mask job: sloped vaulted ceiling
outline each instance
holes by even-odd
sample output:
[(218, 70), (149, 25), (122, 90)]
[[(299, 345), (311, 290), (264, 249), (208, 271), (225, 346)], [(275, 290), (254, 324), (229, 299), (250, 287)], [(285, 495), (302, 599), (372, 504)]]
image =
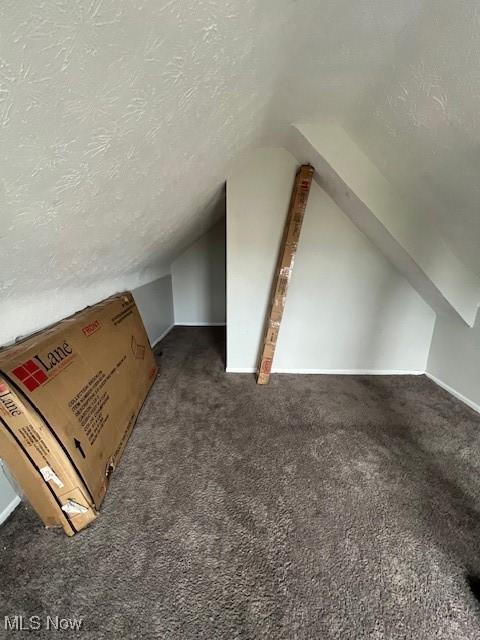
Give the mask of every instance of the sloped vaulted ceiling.
[(43, 289), (56, 289), (71, 285), (80, 286), (118, 274), (129, 275), (153, 266), (161, 269), (182, 245), (196, 235), (224, 178), (224, 167), (230, 156), (251, 138), (262, 123), (261, 113), (272, 92), (286, 9), (275, 12), (260, 9), (261, 3), (250, 2), (98, 0), (49, 1), (3, 2), (0, 8), (0, 156), (2, 234), (0, 256), (3, 297)]
[(476, 169), (480, 128), (479, 18), (475, 3), (456, 0), (357, 0), (67, 0), (7, 0), (0, 5), (0, 262), (2, 307), (29, 296), (89, 287), (98, 282), (134, 286), (161, 273), (178, 251), (209, 225), (229, 161), (247, 146), (268, 143), (281, 144), (287, 123), (321, 114), (339, 119), (399, 190), (437, 220), (450, 247), (474, 270), (480, 274), (479, 184)]

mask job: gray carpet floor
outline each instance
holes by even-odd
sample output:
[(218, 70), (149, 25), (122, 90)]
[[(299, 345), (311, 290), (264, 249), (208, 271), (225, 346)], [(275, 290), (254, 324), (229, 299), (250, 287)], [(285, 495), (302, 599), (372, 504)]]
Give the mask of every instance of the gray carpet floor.
[[(0, 529), (0, 633), (5, 638), (27, 634), (3, 630), (3, 615), (54, 616), (83, 619), (81, 634), (62, 632), (61, 637), (104, 638), (229, 639), (480, 639), (480, 607), (476, 597), (480, 588), (480, 417), (423, 377), (323, 376), (274, 375), (268, 387), (257, 387), (251, 374), (224, 374), (222, 328), (175, 328), (159, 346), (161, 373), (145, 405), (96, 523), (72, 539), (44, 528), (24, 503)], [(32, 636), (50, 638), (53, 632), (44, 628)]]

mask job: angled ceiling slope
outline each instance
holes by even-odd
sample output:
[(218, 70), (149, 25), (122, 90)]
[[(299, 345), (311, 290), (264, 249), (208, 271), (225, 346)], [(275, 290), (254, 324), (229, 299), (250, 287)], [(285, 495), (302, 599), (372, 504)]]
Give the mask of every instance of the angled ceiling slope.
[(300, 162), (311, 162), (316, 169), (315, 179), (360, 229), (406, 277), (412, 285), (435, 311), (447, 310), (454, 313), (470, 326), (474, 326), (480, 295), (480, 278), (468, 269), (449, 248), (432, 222), (401, 199), (391, 185), (341, 127), (327, 121), (293, 125), (288, 148)]
[(480, 295), (480, 278), (470, 271), (452, 252), (431, 222), (424, 217), (418, 216), (408, 203), (402, 201), (390, 184), (341, 127), (331, 123), (316, 122), (312, 124), (297, 124), (292, 127), (289, 149), (300, 162), (311, 162), (316, 170), (315, 179), (321, 186), (363, 232), (406, 277), (412, 285), (435, 311), (446, 310), (454, 313), (470, 326), (474, 326)]
[(25, 3), (2, 3), (0, 10), (0, 293), (3, 304), (34, 294), (54, 295), (58, 291), (73, 289), (87, 291), (105, 281), (105, 287), (134, 286), (164, 274), (173, 259), (212, 224), (225, 178), (225, 167), (230, 158), (255, 139), (281, 63), (281, 31), (290, 16), (291, 1), (279, 0), (280, 11), (273, 12), (256, 1), (184, 0), (133, 0), (129, 2), (90, 0), (46, 2), (36, 0)]
[(259, 145), (264, 138), (278, 145), (284, 123), (295, 121), (327, 101), (334, 112), (355, 102), (381, 75), (400, 35), (419, 12), (418, 0), (405, 0), (396, 7), (388, 0), (319, 2), (315, 0), (129, 0), (76, 0), (2, 2), (0, 8), (0, 294), (3, 303), (34, 295), (53, 295), (64, 290), (89, 291), (103, 281), (103, 288), (138, 285), (160, 274), (185, 245), (193, 241), (210, 224), (210, 206), (224, 183), (227, 163), (248, 146)]
[[(0, 342), (36, 328), (124, 287), (137, 287), (163, 274), (177, 254), (207, 228), (230, 161), (248, 147), (267, 145), (284, 146), (285, 123), (309, 121), (313, 113), (338, 118), (399, 193), (415, 191), (418, 210), (429, 209), (449, 247), (480, 276), (480, 234), (478, 165), (480, 150), (480, 96), (478, 6), (470, 0), (357, 0), (132, 0), (126, 3), (115, 0), (0, 2)], [(472, 305), (467, 301), (461, 314), (470, 322)]]

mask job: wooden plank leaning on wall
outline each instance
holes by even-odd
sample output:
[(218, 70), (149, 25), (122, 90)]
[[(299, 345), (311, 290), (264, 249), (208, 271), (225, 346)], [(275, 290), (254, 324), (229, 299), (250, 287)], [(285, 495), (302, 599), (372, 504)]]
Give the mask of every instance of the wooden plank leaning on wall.
[(290, 280), (312, 180), (315, 168), (307, 164), (301, 166), (297, 172), (294, 183), (277, 264), (273, 282), (271, 296), (266, 318), (265, 329), (257, 372), (257, 384), (267, 384), (269, 379), (285, 304), (288, 286)]

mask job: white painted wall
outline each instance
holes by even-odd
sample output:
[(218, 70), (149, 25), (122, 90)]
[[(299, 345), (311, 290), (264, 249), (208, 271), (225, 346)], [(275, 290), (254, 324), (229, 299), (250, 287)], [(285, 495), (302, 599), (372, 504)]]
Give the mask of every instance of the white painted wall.
[(438, 225), (424, 215), (409, 202), (399, 197), (398, 193), (357, 145), (353, 141), (344, 129), (329, 121), (318, 120), (313, 122), (295, 125), (292, 129), (290, 150), (299, 162), (310, 162), (315, 168), (315, 178), (336, 203), (352, 220), (356, 225), (384, 254), (410, 282), (428, 304), (436, 311), (447, 310), (460, 317), (472, 327), (475, 321), (480, 294), (480, 278), (463, 264), (447, 245), (438, 231)]
[(427, 367), (427, 374), (439, 384), (476, 410), (480, 412), (480, 320), (478, 320), (473, 328), (469, 328), (459, 321), (447, 315), (438, 315), (433, 335)]
[[(273, 371), (321, 371), (424, 372), (435, 319), (435, 314), (419, 295), (317, 185), (313, 183), (297, 254), (274, 363)], [(297, 162), (285, 149), (261, 149), (247, 155), (231, 166), (227, 185), (227, 370), (253, 370), (256, 364), (270, 288)]]
[(156, 270), (135, 274), (129, 274), (112, 278), (94, 280), (86, 285), (71, 286), (46, 292), (38, 291), (34, 288), (30, 294), (13, 298), (2, 299), (0, 307), (0, 346), (12, 342), (20, 336), (28, 335), (62, 319), (88, 306), (106, 298), (116, 293), (128, 290), (132, 291), (144, 285), (152, 282), (169, 273), (169, 267), (163, 267)]
[(134, 289), (132, 293), (140, 313), (152, 346), (156, 344), (173, 327), (174, 321), (172, 282), (171, 274), (138, 288)]
[(175, 318), (175, 324), (197, 325), (210, 324), (225, 324), (225, 218), (223, 218), (194, 243), (172, 263), (172, 275)]
[(16, 507), (20, 503), (20, 498), (10, 483), (3, 471), (1, 461), (0, 462), (0, 524), (4, 521)]

